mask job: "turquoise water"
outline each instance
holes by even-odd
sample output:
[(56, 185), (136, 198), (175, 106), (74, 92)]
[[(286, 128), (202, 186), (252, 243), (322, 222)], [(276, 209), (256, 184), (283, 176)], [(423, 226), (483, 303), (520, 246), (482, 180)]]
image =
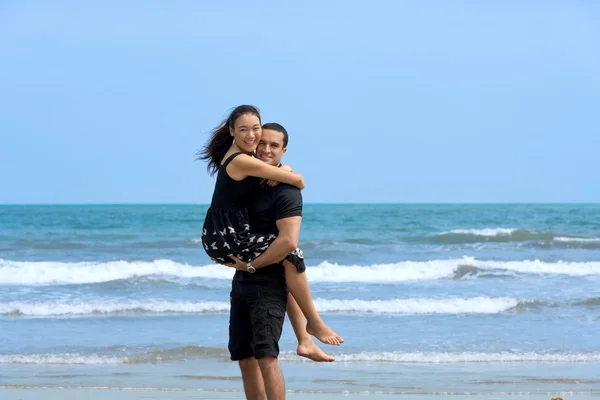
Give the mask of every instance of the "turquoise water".
[[(371, 371), (373, 380), (383, 379), (384, 372), (443, 377), (460, 370), (460, 376), (479, 376), (481, 381), (492, 380), (511, 368), (541, 371), (565, 380), (564, 386), (589, 390), (569, 378), (593, 383), (600, 375), (600, 205), (306, 205), (300, 238), (314, 299), (326, 322), (347, 340), (339, 349), (322, 345), (339, 359), (334, 365), (298, 364), (291, 327), (286, 325), (281, 344), (283, 366), (291, 371), (311, 371), (322, 379), (315, 386), (338, 391), (352, 390), (352, 384), (330, 384), (346, 373), (360, 375)], [(138, 369), (166, 363), (171, 366), (227, 364), (228, 297), (232, 270), (211, 263), (201, 247), (200, 232), (206, 207), (189, 205), (16, 206), (0, 206), (0, 375), (9, 383), (22, 371), (30, 368), (93, 369), (111, 368)], [(302, 390), (309, 378), (288, 383)], [(239, 381), (219, 383), (239, 390)], [(384, 392), (394, 386), (381, 380)]]

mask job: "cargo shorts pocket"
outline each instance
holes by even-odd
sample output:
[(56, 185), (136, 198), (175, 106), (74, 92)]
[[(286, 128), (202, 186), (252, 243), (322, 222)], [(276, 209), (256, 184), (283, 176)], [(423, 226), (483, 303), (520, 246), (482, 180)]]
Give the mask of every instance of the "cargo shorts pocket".
[(274, 305), (270, 305), (267, 309), (268, 316), (270, 321), (269, 325), (271, 329), (271, 333), (275, 338), (279, 339), (282, 333), (284, 321), (285, 314), (285, 310), (279, 303)]
[(273, 317), (278, 318), (284, 318), (285, 314), (285, 311), (279, 306), (275, 306), (273, 307), (269, 307), (268, 310), (268, 314)]

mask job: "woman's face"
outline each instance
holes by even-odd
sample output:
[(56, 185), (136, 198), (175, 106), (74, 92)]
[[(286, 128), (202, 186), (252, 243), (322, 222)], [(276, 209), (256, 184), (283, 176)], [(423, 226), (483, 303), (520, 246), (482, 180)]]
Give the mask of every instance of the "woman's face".
[(258, 144), (262, 134), (262, 130), (260, 120), (256, 115), (250, 113), (246, 113), (237, 118), (234, 124), (234, 128), (229, 130), (232, 136), (233, 136), (236, 144), (240, 149), (242, 151), (248, 153), (254, 152)]

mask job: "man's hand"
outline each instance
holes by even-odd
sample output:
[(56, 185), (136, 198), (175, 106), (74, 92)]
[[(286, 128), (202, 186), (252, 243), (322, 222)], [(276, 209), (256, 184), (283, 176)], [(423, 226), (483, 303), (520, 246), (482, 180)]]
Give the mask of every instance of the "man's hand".
[(298, 216), (279, 219), (276, 222), (277, 228), (279, 233), (277, 237), (264, 252), (252, 261), (252, 266), (257, 269), (273, 264), (281, 262), (289, 254), (297, 248), (302, 217)]
[(232, 255), (229, 255), (230, 258), (234, 260), (234, 263), (224, 263), (212, 258), (210, 259), (217, 263), (237, 270), (244, 271), (248, 271), (247, 264), (247, 263), (239, 259)]

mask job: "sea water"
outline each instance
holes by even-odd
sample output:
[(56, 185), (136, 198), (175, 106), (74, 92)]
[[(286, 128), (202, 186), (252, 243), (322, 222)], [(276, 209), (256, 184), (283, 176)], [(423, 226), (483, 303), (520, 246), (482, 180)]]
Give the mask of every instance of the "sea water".
[[(305, 204), (300, 243), (315, 304), (326, 323), (346, 340), (340, 347), (319, 345), (338, 359), (333, 364), (315, 364), (295, 356), (296, 341), (288, 322), (281, 341), (281, 363), (289, 391), (345, 393), (543, 393), (557, 390), (573, 393), (597, 393), (600, 386), (600, 205), (310, 205)], [(229, 299), (232, 269), (212, 263), (200, 244), (201, 229), (207, 205), (87, 205), (25, 206), (0, 206), (0, 386), (128, 386), (241, 390), (238, 367), (228, 360), (227, 344)]]

